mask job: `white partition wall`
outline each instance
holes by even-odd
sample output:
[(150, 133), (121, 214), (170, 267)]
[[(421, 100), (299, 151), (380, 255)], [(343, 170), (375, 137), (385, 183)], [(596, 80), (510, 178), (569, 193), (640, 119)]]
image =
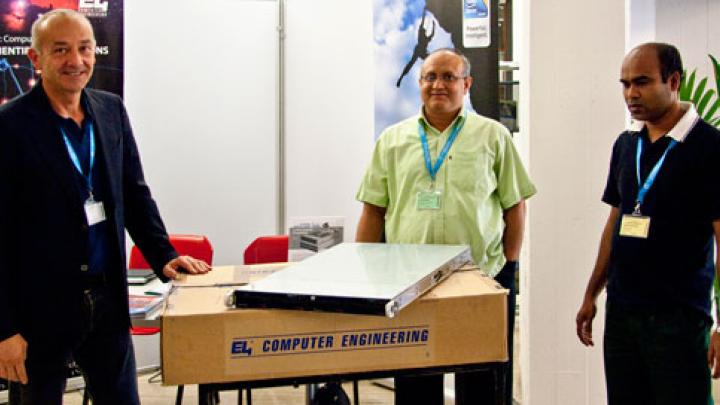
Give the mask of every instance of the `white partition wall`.
[(521, 360), (523, 372), (523, 405), (605, 404), (603, 368), (601, 354), (602, 309), (595, 324), (596, 347), (589, 349), (582, 347), (575, 335), (575, 316), (593, 265), (601, 231), (609, 210), (600, 200), (607, 172), (612, 143), (623, 127), (625, 115), (619, 80), (621, 62), (624, 55), (625, 6), (623, 1), (596, 2), (569, 0), (522, 2), (523, 25), (521, 34), (524, 42), (521, 60), (521, 131), (528, 139), (532, 178), (540, 191), (530, 202), (529, 237), (532, 244), (529, 267), (524, 274), (523, 300), (521, 308)]
[(716, 23), (720, 20), (720, 2), (716, 0), (655, 0), (656, 16), (656, 40), (664, 42), (669, 42), (675, 44), (681, 52), (684, 65), (689, 72), (697, 68), (697, 72), (700, 77), (709, 77), (710, 84), (714, 84), (714, 80), (711, 63), (708, 54), (713, 54), (716, 58), (720, 58), (720, 24)]
[(345, 240), (352, 242), (362, 205), (355, 201), (355, 195), (373, 148), (374, 73), (372, 31), (372, 2), (352, 0), (287, 0), (286, 53), (286, 104), (287, 216), (345, 216)]
[(276, 233), (276, 127), (277, 1), (197, 0), (125, 0), (125, 86), (126, 102), (144, 164), (145, 173), (170, 233), (206, 234), (215, 247), (215, 264), (242, 263), (243, 248), (257, 236)]
[(655, 41), (656, 35), (656, 0), (626, 0), (626, 24), (625, 35), (626, 33), (625, 48), (628, 51), (638, 44)]

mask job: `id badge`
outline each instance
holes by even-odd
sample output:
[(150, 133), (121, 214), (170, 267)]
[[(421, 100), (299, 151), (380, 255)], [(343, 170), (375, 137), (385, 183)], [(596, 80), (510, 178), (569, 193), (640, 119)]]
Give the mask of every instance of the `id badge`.
[(98, 223), (103, 222), (106, 218), (104, 207), (102, 202), (93, 200), (89, 200), (85, 202), (84, 207), (87, 220), (89, 226), (92, 226)]
[(621, 236), (631, 237), (645, 239), (648, 237), (650, 222), (650, 217), (646, 216), (631, 215), (625, 214), (622, 218), (619, 234)]
[(423, 191), (419, 191), (417, 194), (417, 210), (439, 210), (441, 207), (441, 202), (442, 192), (439, 190), (427, 190)]

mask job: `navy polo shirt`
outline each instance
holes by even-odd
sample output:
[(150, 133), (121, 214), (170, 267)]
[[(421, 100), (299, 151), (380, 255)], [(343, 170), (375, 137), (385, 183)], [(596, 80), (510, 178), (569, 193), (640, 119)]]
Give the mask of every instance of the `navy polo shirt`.
[[(109, 218), (88, 228), (87, 257), (88, 273), (94, 275), (103, 273), (110, 263), (110, 252), (111, 228)], [(61, 127), (67, 136), (77, 156), (84, 173), (88, 173), (90, 162), (90, 140), (87, 129), (89, 125), (94, 125), (94, 120), (84, 97), (81, 104), (86, 115), (80, 127), (70, 118), (64, 118), (55, 114), (58, 125), (58, 131)], [(111, 210), (105, 197), (109, 195), (107, 181), (107, 173), (96, 127), (95, 128), (95, 144), (96, 152), (92, 175), (93, 196), (96, 201), (102, 201), (104, 205), (106, 216), (110, 215)], [(79, 173), (73, 164), (74, 176), (81, 201), (87, 201), (89, 194), (86, 177)]]
[[(720, 131), (699, 119), (682, 141), (669, 151), (654, 183), (646, 195), (644, 204), (641, 208), (642, 214), (651, 217), (648, 239), (619, 236), (621, 216), (615, 225), (608, 273), (607, 300), (622, 307), (656, 311), (681, 306), (697, 309), (710, 316), (710, 303), (711, 287), (714, 275), (713, 250), (714, 235), (712, 222), (720, 218)], [(602, 201), (620, 209), (621, 214), (631, 214), (634, 208), (639, 186), (636, 171), (636, 157), (638, 138), (643, 138), (643, 151), (641, 159), (641, 179), (644, 183), (648, 174), (665, 151), (671, 139), (667, 135), (651, 144), (645, 128), (639, 132), (628, 131), (621, 134), (614, 144), (609, 174)]]

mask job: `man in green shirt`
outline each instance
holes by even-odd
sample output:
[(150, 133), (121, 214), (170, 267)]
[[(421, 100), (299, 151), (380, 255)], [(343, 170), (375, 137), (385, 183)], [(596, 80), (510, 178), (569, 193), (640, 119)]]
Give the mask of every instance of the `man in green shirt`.
[[(391, 243), (466, 244), (471, 247), (473, 259), (482, 270), (511, 291), (508, 297), (508, 335), (511, 367), (516, 285), (515, 280), (524, 228), (525, 200), (537, 192), (523, 166), (507, 129), (498, 122), (465, 110), (462, 103), (472, 83), (469, 63), (463, 55), (452, 49), (441, 49), (430, 54), (423, 64), (419, 83), (423, 105), (420, 114), (387, 128), (378, 139), (372, 158), (357, 195), (364, 205), (356, 236), (357, 242), (380, 242), (384, 233), (385, 240)], [(396, 378), (396, 404), (424, 403), (443, 403), (442, 376)], [(475, 372), (456, 374), (456, 403), (485, 403), (492, 397), (494, 381), (490, 373)], [(505, 379), (504, 395), (507, 404), (511, 404), (512, 374), (510, 366)]]

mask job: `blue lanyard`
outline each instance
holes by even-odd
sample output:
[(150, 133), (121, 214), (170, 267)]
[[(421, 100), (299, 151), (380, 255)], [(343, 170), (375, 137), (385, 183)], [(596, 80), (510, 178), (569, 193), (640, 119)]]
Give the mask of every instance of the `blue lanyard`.
[(645, 196), (655, 180), (660, 169), (661, 168), (668, 153), (677, 143), (677, 140), (671, 139), (670, 143), (661, 157), (648, 175), (648, 176), (643, 184), (641, 180), (640, 169), (640, 163), (642, 152), (643, 143), (641, 137), (638, 137), (638, 140), (636, 156), (636, 171), (639, 187), (634, 214), (640, 214), (640, 207), (644, 201)]
[(67, 150), (71, 160), (78, 171), (86, 181), (89, 194), (89, 200), (93, 201), (92, 186), (92, 173), (94, 164), (96, 148), (95, 143), (94, 131), (92, 123), (88, 123), (85, 127), (85, 135), (89, 136), (90, 146), (90, 156), (89, 167), (87, 175), (84, 174), (77, 154), (68, 137), (64, 129), (61, 126), (61, 130)]
[(426, 167), (434, 183), (435, 177), (443, 163), (451, 147), (464, 124), (467, 114), (466, 112), (462, 120), (459, 119), (456, 123), (450, 135), (442, 149), (434, 165), (432, 163), (425, 128), (421, 122), (418, 123), (418, 127), (423, 149)]

